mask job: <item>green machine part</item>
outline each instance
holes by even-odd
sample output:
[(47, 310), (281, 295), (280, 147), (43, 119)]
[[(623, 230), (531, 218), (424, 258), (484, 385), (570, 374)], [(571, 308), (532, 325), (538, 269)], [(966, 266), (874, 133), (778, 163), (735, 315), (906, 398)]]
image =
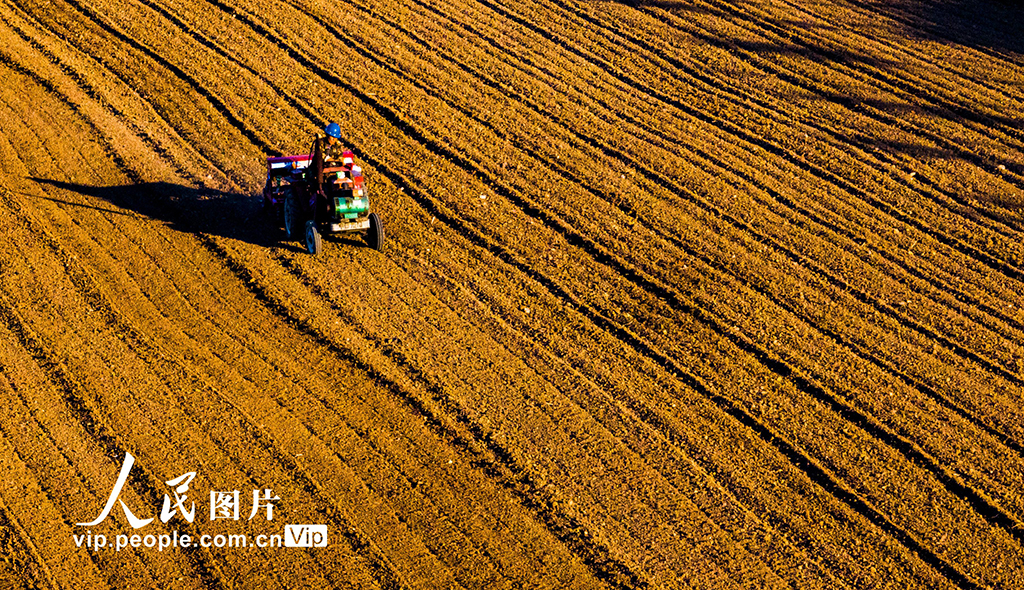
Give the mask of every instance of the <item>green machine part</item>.
[(335, 214), (338, 218), (355, 219), (367, 213), (369, 209), (369, 201), (365, 198), (358, 198), (334, 197), (333, 209)]

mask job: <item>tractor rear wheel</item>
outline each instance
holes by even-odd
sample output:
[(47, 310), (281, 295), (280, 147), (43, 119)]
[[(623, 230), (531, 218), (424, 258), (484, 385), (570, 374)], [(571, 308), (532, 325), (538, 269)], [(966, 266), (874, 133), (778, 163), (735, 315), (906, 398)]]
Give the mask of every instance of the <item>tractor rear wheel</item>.
[(297, 197), (295, 196), (294, 191), (289, 190), (285, 196), (283, 211), (283, 218), (286, 234), (289, 239), (298, 239), (302, 234), (303, 226)]
[(376, 213), (371, 213), (369, 216), (369, 228), (366, 235), (366, 240), (369, 246), (374, 249), (379, 251), (383, 249), (384, 243), (384, 231), (380, 220)]
[(312, 220), (306, 221), (305, 234), (306, 247), (310, 254), (317, 256), (322, 252), (322, 239), (314, 221)]

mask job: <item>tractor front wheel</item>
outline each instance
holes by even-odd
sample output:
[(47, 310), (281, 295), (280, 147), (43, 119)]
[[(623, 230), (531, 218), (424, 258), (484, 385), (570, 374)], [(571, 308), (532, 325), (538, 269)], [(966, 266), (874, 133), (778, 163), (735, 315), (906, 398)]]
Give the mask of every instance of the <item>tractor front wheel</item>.
[(305, 234), (306, 246), (310, 254), (317, 256), (322, 252), (322, 239), (314, 221), (310, 220), (306, 222)]
[(366, 235), (366, 240), (369, 246), (374, 249), (379, 251), (383, 249), (384, 243), (384, 231), (380, 220), (376, 213), (371, 213), (369, 216), (369, 228)]

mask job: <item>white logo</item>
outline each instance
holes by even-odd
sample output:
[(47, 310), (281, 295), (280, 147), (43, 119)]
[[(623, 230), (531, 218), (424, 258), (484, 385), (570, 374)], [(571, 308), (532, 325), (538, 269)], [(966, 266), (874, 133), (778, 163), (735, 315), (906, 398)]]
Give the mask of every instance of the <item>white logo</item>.
[[(166, 523), (178, 513), (189, 523), (193, 522), (196, 510), (195, 502), (189, 502), (187, 507), (189, 485), (197, 472), (188, 472), (164, 483), (173, 487), (173, 501), (169, 494), (165, 494), (160, 515), (161, 522)], [(223, 491), (214, 490), (210, 492), (210, 520), (221, 518), (239, 520), (239, 490)], [(90, 522), (76, 523), (77, 526), (95, 526), (107, 518), (118, 502), (122, 490), (127, 481), (135, 459), (130, 453), (126, 454), (120, 473), (106, 504), (96, 519)], [(265, 510), (267, 521), (273, 520), (274, 502), (281, 499), (274, 495), (271, 489), (252, 489), (252, 509), (248, 516), (251, 521), (261, 510)], [(143, 519), (136, 516), (123, 501), (119, 501), (126, 518), (134, 529), (140, 529), (151, 523), (153, 518)]]
[(326, 547), (328, 543), (327, 538), (327, 525), (299, 524), (285, 525), (284, 547)]

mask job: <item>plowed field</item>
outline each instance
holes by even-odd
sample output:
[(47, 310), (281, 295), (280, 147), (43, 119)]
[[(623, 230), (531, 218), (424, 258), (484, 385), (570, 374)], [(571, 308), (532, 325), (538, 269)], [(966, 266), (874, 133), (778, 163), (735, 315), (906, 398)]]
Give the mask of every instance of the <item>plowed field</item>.
[[(497, 0), (0, 0), (0, 588), (961, 588), (1024, 588), (1024, 8), (1002, 0), (651, 1)], [(301, 153), (328, 121), (337, 121), (363, 168), (388, 238), (382, 253), (353, 238), (327, 237), (322, 256), (312, 257), (260, 208), (266, 156)], [(309, 528), (326, 525), (327, 547), (279, 547)]]

